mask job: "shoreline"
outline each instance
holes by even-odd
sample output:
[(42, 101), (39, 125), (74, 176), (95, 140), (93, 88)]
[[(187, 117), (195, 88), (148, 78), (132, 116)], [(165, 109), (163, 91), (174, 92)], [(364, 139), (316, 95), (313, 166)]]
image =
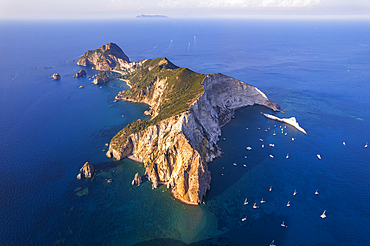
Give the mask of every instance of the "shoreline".
[(142, 160), (139, 159), (134, 156), (132, 155), (134, 154), (129, 154), (131, 155), (127, 156), (127, 158), (139, 163), (143, 163)]

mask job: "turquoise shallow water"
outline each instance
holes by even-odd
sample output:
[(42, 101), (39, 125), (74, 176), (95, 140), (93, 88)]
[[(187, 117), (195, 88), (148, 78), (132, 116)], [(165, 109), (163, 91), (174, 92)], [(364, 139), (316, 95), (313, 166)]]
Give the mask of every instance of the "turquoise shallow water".
[[(129, 20), (109, 22), (2, 22), (0, 41), (0, 164), (3, 175), (0, 181), (0, 245), (7, 245), (268, 245), (273, 239), (277, 245), (366, 245), (369, 240), (370, 218), (368, 207), (370, 192), (368, 178), (370, 174), (370, 149), (363, 147), (369, 140), (369, 50), (370, 31), (368, 22), (312, 21), (296, 21), (185, 20)], [(123, 102), (112, 103), (119, 90), (127, 88), (124, 82), (112, 81), (100, 87), (92, 84), (88, 78), (77, 79), (72, 77), (80, 68), (74, 61), (88, 49), (94, 49), (110, 41), (117, 43), (133, 61), (149, 58), (166, 57), (176, 64), (205, 74), (220, 72), (258, 87), (283, 108), (285, 113), (277, 113), (279, 117), (295, 117), (308, 134), (304, 135), (293, 128), (263, 117), (259, 111), (273, 113), (261, 106), (248, 107), (237, 110), (234, 119), (222, 129), (222, 138), (227, 139), (218, 143), (225, 155), (208, 164), (212, 174), (211, 189), (207, 194), (206, 203), (199, 206), (187, 206), (173, 199), (164, 186), (152, 191), (150, 183), (146, 182), (139, 187), (130, 186), (135, 172), (144, 173), (142, 165), (129, 160), (115, 162), (105, 157), (106, 143), (123, 127), (137, 118), (144, 119), (143, 113), (148, 106)], [(86, 183), (75, 179), (79, 169), (87, 160), (97, 168), (97, 175), (92, 183)], [(89, 188), (89, 195), (82, 197), (75, 196), (76, 187)], [(53, 81), (48, 77), (56, 71), (62, 75), (61, 81)], [(327, 218), (322, 220), (320, 214), (327, 210)], [(96, 74), (95, 70), (87, 70), (89, 76)], [(242, 205), (246, 197), (249, 201), (248, 206)], [(260, 209), (251, 208), (256, 201)], [(283, 220), (288, 228), (279, 226)], [(323, 158), (319, 161), (315, 154), (320, 154)], [(292, 195), (295, 188), (298, 192), (296, 196)], [(263, 197), (266, 203), (258, 204)], [(321, 194), (314, 195), (316, 188)], [(285, 205), (290, 199), (291, 207)]]

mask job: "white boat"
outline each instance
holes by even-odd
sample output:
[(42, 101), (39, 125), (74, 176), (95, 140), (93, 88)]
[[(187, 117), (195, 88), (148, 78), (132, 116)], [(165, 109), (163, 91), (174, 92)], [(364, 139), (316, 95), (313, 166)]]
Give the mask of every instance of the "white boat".
[(254, 203), (253, 208), (256, 209), (260, 207), (255, 204), (257, 203)]
[(296, 189), (293, 194), (294, 197), (297, 193)]
[(264, 144), (262, 144), (261, 148), (264, 148)]
[(285, 225), (284, 220), (281, 224), (282, 227), (287, 228), (287, 225)]
[(364, 147), (367, 148), (368, 147), (368, 143), (367, 141)]
[(326, 213), (325, 215), (326, 211), (325, 209), (324, 212), (319, 216), (324, 219), (325, 217), (326, 219)]
[(289, 158), (289, 153), (287, 153), (286, 158)]
[(263, 142), (263, 139), (258, 139), (262, 142)]
[(248, 199), (246, 198), (244, 202), (244, 205), (248, 205)]
[(273, 144), (269, 144), (270, 147), (275, 147), (275, 145)]
[(244, 156), (245, 159), (247, 159), (247, 156)]
[(269, 246), (276, 246), (274, 243), (274, 241), (273, 239)]
[(249, 147), (246, 147), (247, 150), (251, 150), (252, 148), (248, 146)]
[(243, 164), (244, 167), (246, 167), (246, 164)]
[(269, 190), (271, 193), (272, 189), (272, 186), (270, 186)]
[(247, 220), (247, 217), (243, 218), (242, 219), (243, 222)]
[(259, 126), (257, 129), (258, 130), (260, 130)]
[(270, 154), (269, 156), (272, 158), (274, 158), (274, 156)]
[(287, 135), (287, 133), (284, 134)]
[(266, 203), (265, 199), (264, 201), (263, 199), (263, 197), (260, 202), (262, 205), (262, 203)]
[(319, 193), (317, 189), (315, 192), (315, 195), (318, 195)]
[(317, 157), (320, 161), (321, 159), (321, 155), (319, 154), (317, 154)]
[(290, 139), (293, 141), (296, 139), (294, 138)]
[(234, 163), (232, 164), (235, 166), (238, 164)]
[(275, 130), (273, 134), (275, 136), (276, 135)]
[(345, 141), (344, 143), (343, 141), (343, 145), (346, 145)]
[(290, 204), (290, 202), (289, 200), (286, 206), (288, 207), (292, 206)]

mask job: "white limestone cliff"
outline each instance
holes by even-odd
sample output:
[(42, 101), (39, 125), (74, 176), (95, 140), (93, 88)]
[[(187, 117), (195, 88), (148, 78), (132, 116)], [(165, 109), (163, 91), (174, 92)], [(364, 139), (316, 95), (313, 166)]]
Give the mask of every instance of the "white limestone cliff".
[[(131, 154), (143, 162), (149, 179), (155, 188), (160, 184), (166, 184), (172, 191), (174, 197), (188, 204), (198, 204), (202, 202), (206, 192), (210, 187), (211, 175), (208, 169), (207, 163), (220, 156), (221, 152), (217, 144), (221, 133), (221, 128), (231, 119), (235, 109), (256, 104), (263, 105), (277, 112), (279, 106), (267, 98), (258, 88), (221, 74), (213, 74), (206, 77), (202, 83), (205, 89), (202, 95), (190, 106), (190, 110), (173, 117), (161, 121), (156, 125), (148, 127), (144, 130), (132, 134), (126, 139), (121, 139), (124, 144), (116, 145), (112, 139), (106, 156), (119, 160)], [(154, 93), (150, 93), (153, 97), (148, 99), (143, 94), (141, 102), (148, 103), (155, 114), (160, 102), (160, 98), (166, 85), (166, 80), (157, 79), (150, 86)], [(126, 100), (118, 96), (117, 99)]]

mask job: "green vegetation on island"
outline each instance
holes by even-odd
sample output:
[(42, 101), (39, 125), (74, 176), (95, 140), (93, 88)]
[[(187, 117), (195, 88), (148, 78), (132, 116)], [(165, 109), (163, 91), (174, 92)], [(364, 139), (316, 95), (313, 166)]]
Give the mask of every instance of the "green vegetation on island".
[(149, 126), (154, 125), (161, 121), (180, 114), (189, 110), (191, 105), (203, 94), (204, 90), (203, 86), (201, 84), (206, 75), (194, 72), (186, 68), (182, 68), (178, 67), (172, 63), (166, 58), (159, 58), (151, 60), (149, 59), (145, 61), (141, 67), (131, 74), (124, 77), (129, 83), (131, 87), (129, 90), (121, 92), (120, 96), (124, 100), (140, 102), (145, 98), (151, 98), (156, 91), (153, 87), (155, 82), (161, 80), (166, 80), (163, 84), (164, 88), (159, 88), (164, 91), (160, 101), (154, 103), (159, 103), (156, 110), (157, 114), (148, 121), (142, 120), (139, 119), (128, 125), (118, 133), (117, 133), (110, 143), (114, 146), (120, 145), (125, 141), (130, 134), (139, 132), (145, 129)]

